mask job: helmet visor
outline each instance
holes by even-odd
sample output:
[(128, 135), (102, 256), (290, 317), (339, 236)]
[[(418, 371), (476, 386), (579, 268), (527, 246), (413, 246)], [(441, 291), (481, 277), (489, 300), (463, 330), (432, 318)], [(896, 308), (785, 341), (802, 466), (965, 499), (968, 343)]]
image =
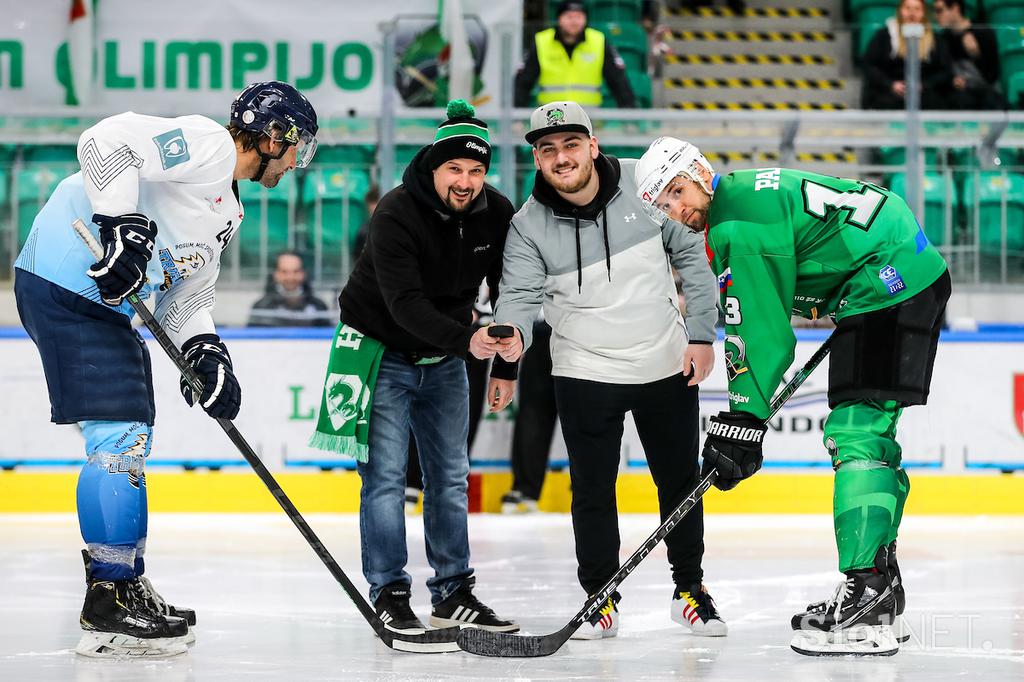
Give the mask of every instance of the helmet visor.
[(297, 168), (304, 168), (308, 166), (314, 157), (318, 144), (315, 136), (304, 130), (295, 145), (297, 150), (296, 161)]

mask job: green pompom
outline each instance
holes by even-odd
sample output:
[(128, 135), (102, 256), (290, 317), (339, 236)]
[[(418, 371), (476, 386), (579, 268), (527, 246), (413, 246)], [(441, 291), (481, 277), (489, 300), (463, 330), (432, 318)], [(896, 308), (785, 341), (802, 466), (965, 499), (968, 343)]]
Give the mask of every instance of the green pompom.
[(475, 116), (475, 108), (464, 99), (456, 99), (449, 102), (447, 106), (446, 113), (447, 117), (450, 119), (458, 117), (471, 117)]

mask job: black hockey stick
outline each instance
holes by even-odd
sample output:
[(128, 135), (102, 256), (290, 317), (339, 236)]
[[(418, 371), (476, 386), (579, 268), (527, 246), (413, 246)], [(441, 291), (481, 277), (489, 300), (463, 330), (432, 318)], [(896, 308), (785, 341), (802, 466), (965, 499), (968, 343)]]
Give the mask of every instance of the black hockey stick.
[[(458, 635), (458, 645), (463, 650), (477, 655), (503, 657), (537, 657), (550, 655), (559, 649), (583, 623), (605, 604), (607, 600), (623, 581), (697, 503), (712, 485), (718, 474), (712, 470), (682, 502), (677, 506), (651, 535), (626, 561), (597, 593), (588, 599), (581, 610), (560, 630), (551, 634), (537, 636), (492, 632), (475, 628), (462, 630)], [(830, 349), (830, 340), (828, 338), (793, 378), (772, 400), (770, 413), (766, 421), (772, 418), (828, 354)]]
[[(217, 422), (252, 468), (317, 555), (385, 645), (393, 649), (421, 653), (435, 653), (459, 651), (455, 640), (460, 628), (453, 627), (425, 631), (421, 634), (401, 634), (387, 628), (311, 528), (231, 420), (217, 417)], [(202, 393), (203, 382), (184, 358), (160, 324), (137, 295), (133, 294), (126, 299), (192, 388), (196, 396)], [(77, 218), (71, 225), (99, 261), (103, 256), (102, 248), (83, 221)]]

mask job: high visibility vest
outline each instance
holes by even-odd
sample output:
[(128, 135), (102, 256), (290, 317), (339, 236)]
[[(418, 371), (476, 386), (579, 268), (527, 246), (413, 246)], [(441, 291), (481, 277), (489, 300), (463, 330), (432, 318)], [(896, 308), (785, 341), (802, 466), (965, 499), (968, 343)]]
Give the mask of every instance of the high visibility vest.
[(584, 40), (576, 45), (570, 57), (564, 45), (556, 39), (556, 30), (551, 28), (538, 32), (535, 37), (536, 51), (540, 68), (538, 101), (541, 105), (556, 101), (574, 101), (582, 105), (600, 106), (602, 102), (601, 89), (603, 78), (603, 63), (605, 51), (605, 36), (601, 31), (589, 28), (585, 29)]

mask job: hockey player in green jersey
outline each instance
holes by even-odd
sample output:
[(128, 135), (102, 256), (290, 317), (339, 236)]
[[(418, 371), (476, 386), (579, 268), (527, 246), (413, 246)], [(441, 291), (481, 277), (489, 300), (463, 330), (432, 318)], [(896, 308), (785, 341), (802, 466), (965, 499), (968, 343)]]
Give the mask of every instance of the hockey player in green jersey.
[(674, 220), (705, 233), (713, 271), (717, 274), (726, 324), (725, 350), (731, 410), (710, 418), (704, 450), (704, 476), (717, 469), (716, 487), (727, 491), (760, 469), (769, 401), (794, 357), (796, 339), (790, 323), (791, 314), (813, 319), (829, 315), (835, 319), (829, 374), (829, 414), (824, 427), (824, 443), (835, 469), (834, 522), (841, 571), (847, 575), (832, 597), (793, 617), (793, 649), (806, 655), (894, 654), (900, 644), (891, 627), (903, 610), (905, 597), (895, 556), (897, 532), (910, 486), (895, 433), (902, 408), (927, 401), (941, 321), (951, 290), (945, 260), (928, 241), (905, 201), (888, 190), (868, 183), (779, 168), (739, 171), (719, 177), (695, 146), (669, 137), (655, 141), (636, 166), (638, 195), (655, 222)]

